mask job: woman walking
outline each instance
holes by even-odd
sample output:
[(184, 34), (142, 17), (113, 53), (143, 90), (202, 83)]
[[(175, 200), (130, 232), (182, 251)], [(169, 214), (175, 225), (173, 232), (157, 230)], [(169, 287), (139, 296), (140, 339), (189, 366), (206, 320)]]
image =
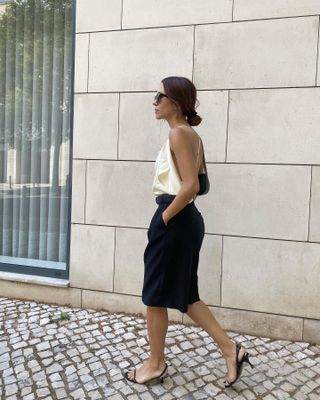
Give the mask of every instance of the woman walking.
[(153, 103), (156, 119), (165, 119), (170, 127), (169, 134), (156, 159), (156, 170), (152, 188), (158, 207), (150, 223), (148, 234), (148, 243), (144, 253), (144, 263), (145, 267), (142, 299), (147, 308), (147, 325), (150, 348), (150, 356), (141, 367), (126, 372), (125, 377), (134, 383), (146, 383), (156, 379), (162, 381), (168, 374), (164, 351), (168, 322), (167, 308), (177, 309), (186, 314), (198, 325), (207, 332), (218, 345), (226, 362), (227, 372), (226, 387), (233, 385), (240, 376), (244, 362), (250, 363), (248, 354), (243, 347), (231, 340), (199, 297), (197, 271), (200, 250), (204, 235), (204, 224), (202, 215), (195, 206), (194, 200), (201, 189), (198, 176), (204, 169), (203, 145), (199, 136), (193, 128), (201, 122), (201, 118), (195, 110), (196, 98), (196, 88), (190, 80), (183, 77), (172, 76), (162, 79)]

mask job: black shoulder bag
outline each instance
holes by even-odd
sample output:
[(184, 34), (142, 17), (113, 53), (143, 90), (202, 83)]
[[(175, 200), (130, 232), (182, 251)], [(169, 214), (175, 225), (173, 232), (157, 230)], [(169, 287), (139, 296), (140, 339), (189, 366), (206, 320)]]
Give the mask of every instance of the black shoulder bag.
[(198, 178), (200, 187), (199, 192), (198, 191), (197, 195), (204, 195), (208, 193), (210, 189), (210, 183), (208, 175), (207, 170), (206, 164), (204, 151), (202, 141), (201, 141), (203, 153), (203, 163), (205, 172), (203, 172), (198, 174)]

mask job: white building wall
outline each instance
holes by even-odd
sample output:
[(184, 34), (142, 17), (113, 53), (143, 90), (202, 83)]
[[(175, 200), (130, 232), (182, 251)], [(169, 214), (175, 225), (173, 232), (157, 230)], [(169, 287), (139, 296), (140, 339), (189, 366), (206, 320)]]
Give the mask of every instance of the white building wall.
[[(77, 15), (74, 137), (73, 142), (73, 173), (70, 290), (81, 290), (81, 307), (110, 309), (114, 311), (145, 312), (140, 298), (143, 274), (143, 254), (147, 241), (147, 228), (156, 207), (151, 189), (155, 157), (168, 133), (167, 125), (154, 119), (152, 100), (161, 79), (170, 75), (186, 76), (193, 81), (198, 89), (199, 109), (203, 122), (196, 129), (204, 141), (211, 184), (211, 193), (195, 201), (205, 220), (206, 232), (199, 264), (200, 293), (226, 328), (254, 334), (320, 342), (320, 307), (320, 154), (319, 1), (265, 0), (203, 0), (195, 1), (161, 0), (77, 0)], [(170, 311), (170, 319), (183, 320), (180, 312)]]

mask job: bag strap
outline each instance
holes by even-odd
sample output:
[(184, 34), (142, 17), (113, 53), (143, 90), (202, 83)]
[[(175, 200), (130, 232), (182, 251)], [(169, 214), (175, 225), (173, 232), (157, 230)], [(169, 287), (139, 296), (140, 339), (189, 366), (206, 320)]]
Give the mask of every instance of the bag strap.
[[(202, 144), (203, 154), (202, 160), (203, 160), (204, 171), (206, 172), (204, 172), (207, 176), (207, 170), (205, 157), (202, 141), (199, 135), (199, 142), (197, 158), (197, 165), (198, 167), (198, 162), (199, 154), (200, 144)], [(193, 199), (194, 201), (197, 197), (197, 194), (196, 194)], [(199, 172), (198, 173), (199, 175)]]
[(205, 154), (203, 150), (203, 163), (206, 176), (207, 174), (207, 169), (206, 165)]
[(206, 165), (205, 155), (203, 147), (203, 144), (201, 139), (199, 135), (199, 144), (198, 148), (197, 161), (197, 166), (199, 169), (198, 161), (200, 148), (200, 144), (202, 144), (203, 153), (202, 162), (203, 160), (203, 165), (205, 172), (205, 174), (207, 174), (207, 170)]
[(200, 151), (201, 139), (199, 135), (199, 142), (198, 146), (197, 159), (196, 165), (198, 166), (199, 153)]
[[(197, 171), (199, 171), (199, 162), (198, 164), (200, 150), (200, 146), (201, 146), (203, 150), (203, 145), (202, 142), (200, 135), (199, 137), (199, 142), (197, 156), (197, 161), (196, 163), (197, 167)], [(203, 155), (204, 155), (204, 151), (203, 151)], [(203, 158), (202, 159), (203, 161)]]

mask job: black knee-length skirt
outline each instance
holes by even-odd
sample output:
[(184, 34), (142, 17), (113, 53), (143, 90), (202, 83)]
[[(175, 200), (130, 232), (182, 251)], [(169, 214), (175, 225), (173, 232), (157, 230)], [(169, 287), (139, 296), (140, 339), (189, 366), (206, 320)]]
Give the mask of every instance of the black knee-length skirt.
[(197, 269), (198, 271), (199, 254), (203, 240), (205, 228), (203, 218), (201, 214), (193, 202), (186, 205), (180, 212), (170, 219), (166, 226), (162, 218), (162, 214), (174, 198), (174, 195), (162, 195), (157, 198), (157, 202), (161, 202), (151, 220), (147, 235), (148, 235), (148, 243), (144, 252), (144, 280), (142, 294), (142, 300), (145, 305), (178, 309), (183, 313), (187, 312), (188, 305), (193, 303), (199, 300)]

